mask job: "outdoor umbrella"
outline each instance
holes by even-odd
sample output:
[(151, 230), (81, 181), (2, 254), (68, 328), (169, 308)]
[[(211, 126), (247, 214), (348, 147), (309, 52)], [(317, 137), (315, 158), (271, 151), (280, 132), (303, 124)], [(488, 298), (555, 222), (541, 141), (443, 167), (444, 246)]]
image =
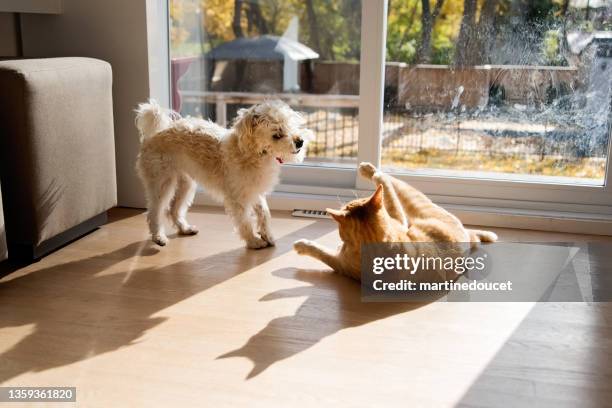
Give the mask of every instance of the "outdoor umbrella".
[(281, 37), (270, 35), (265, 35), (252, 38), (239, 38), (222, 44), (214, 48), (206, 54), (207, 58), (215, 60), (283, 60), (287, 58), (294, 61), (298, 61), (318, 58), (320, 55), (310, 48), (303, 44), (287, 37)]

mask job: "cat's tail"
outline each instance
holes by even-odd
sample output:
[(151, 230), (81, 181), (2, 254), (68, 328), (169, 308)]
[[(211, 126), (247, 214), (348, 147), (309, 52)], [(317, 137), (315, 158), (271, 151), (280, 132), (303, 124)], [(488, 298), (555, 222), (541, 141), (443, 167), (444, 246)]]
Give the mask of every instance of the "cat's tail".
[(494, 232), (482, 230), (473, 230), (469, 229), (468, 232), (470, 237), (470, 241), (475, 244), (482, 242), (485, 243), (490, 243), (498, 241), (498, 236)]

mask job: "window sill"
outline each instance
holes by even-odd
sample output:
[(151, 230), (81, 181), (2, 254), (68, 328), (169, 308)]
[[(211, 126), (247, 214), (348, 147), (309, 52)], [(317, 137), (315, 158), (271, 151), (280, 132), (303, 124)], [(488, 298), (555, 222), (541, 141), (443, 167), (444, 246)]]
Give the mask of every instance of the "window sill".
[[(523, 229), (595, 235), (612, 235), (612, 214), (605, 214), (588, 211), (588, 207), (581, 207), (579, 212), (575, 211), (553, 211), (530, 208), (493, 205), (485, 200), (479, 203), (460, 204), (458, 199), (454, 203), (446, 202), (445, 197), (432, 197), (435, 201), (454, 214), (466, 225)], [(275, 191), (268, 196), (268, 202), (271, 209), (276, 210), (290, 210), (299, 209), (322, 210), (329, 207), (336, 208), (358, 196), (366, 195), (368, 191), (352, 190), (335, 190), (337, 194), (329, 192), (318, 194), (309, 192)], [(221, 205), (203, 191), (198, 191), (195, 200), (195, 205), (210, 205), (217, 206)], [(279, 189), (290, 189), (290, 186), (279, 186)], [(503, 204), (518, 204), (516, 202)]]

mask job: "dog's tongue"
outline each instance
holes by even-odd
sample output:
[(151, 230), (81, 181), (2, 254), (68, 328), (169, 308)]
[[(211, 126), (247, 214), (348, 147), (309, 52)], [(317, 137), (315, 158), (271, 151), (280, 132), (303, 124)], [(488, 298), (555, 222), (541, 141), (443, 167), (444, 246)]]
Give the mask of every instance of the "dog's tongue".
[(278, 157), (276, 157), (276, 161), (277, 160), (279, 164), (283, 164), (283, 162), (282, 158)]

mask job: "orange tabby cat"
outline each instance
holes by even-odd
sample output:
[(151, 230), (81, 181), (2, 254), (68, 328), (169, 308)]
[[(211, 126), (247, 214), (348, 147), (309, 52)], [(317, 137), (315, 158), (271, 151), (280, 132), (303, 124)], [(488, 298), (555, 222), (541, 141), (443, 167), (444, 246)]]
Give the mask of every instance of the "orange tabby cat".
[(359, 167), (360, 175), (371, 180), (377, 185), (377, 189), (371, 197), (353, 200), (340, 210), (327, 209), (327, 212), (339, 223), (339, 233), (343, 243), (336, 253), (312, 241), (300, 240), (295, 242), (294, 247), (298, 254), (311, 256), (325, 263), (337, 272), (360, 280), (361, 244), (388, 242), (432, 242), (461, 243), (472, 242), (474, 247), (479, 242), (493, 242), (498, 239), (494, 232), (466, 229), (456, 217), (434, 203), (422, 193), (409, 185), (376, 169), (371, 163), (362, 163)]

